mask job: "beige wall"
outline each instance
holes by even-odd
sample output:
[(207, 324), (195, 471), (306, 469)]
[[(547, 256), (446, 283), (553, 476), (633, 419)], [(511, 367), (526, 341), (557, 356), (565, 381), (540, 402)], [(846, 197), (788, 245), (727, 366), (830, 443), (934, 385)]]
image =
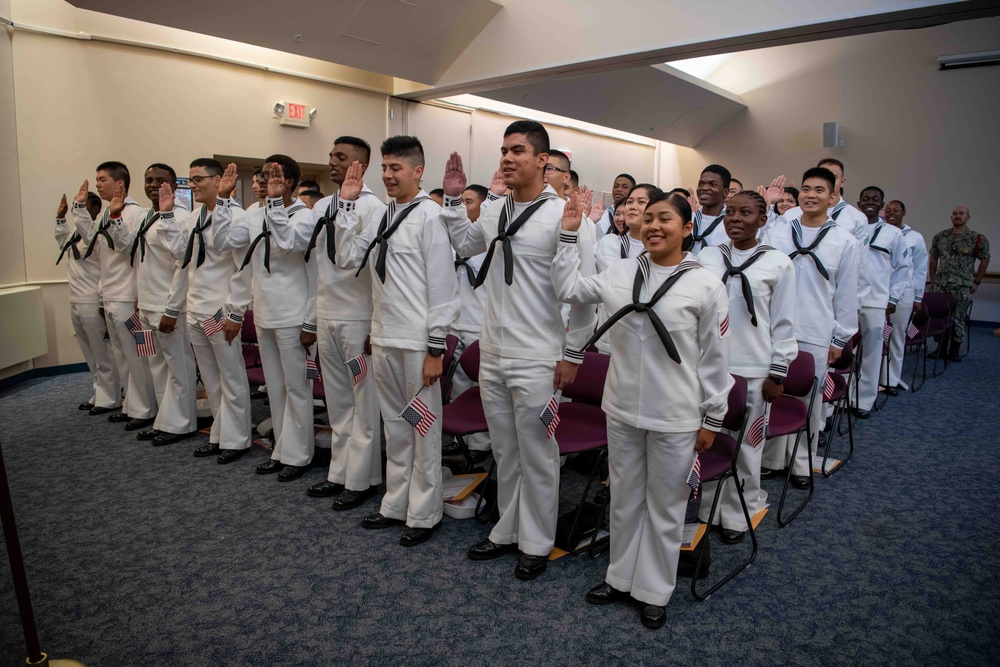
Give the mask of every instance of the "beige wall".
[[(1000, 107), (1000, 66), (943, 71), (937, 68), (937, 56), (1000, 49), (1000, 19), (982, 19), (928, 29), (883, 33), (737, 54), (710, 77), (710, 82), (740, 95), (749, 110), (694, 149), (677, 148), (684, 185), (693, 186), (702, 167), (714, 161), (726, 165), (748, 186), (755, 186), (783, 173), (799, 182), (802, 172), (828, 154), (844, 161), (847, 167), (846, 200), (855, 202), (861, 188), (872, 183), (884, 188), (888, 197), (904, 200), (909, 213), (905, 221), (928, 237), (949, 225), (949, 214), (955, 204), (967, 204), (974, 214), (970, 226), (987, 235), (996, 249), (1000, 249), (1000, 217), (994, 215), (996, 152), (1000, 139), (997, 111)], [(974, 318), (1000, 322), (1000, 285), (984, 285), (973, 312)], [(834, 149), (822, 148), (822, 122), (837, 121), (846, 146)], [(996, 259), (992, 270), (1000, 270), (1000, 259)]]

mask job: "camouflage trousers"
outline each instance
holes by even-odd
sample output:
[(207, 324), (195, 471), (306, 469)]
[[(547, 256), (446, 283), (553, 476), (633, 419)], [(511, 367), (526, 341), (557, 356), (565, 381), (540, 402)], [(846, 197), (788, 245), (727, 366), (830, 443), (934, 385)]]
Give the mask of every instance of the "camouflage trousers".
[(954, 329), (952, 333), (952, 341), (956, 344), (963, 342), (965, 337), (967, 324), (972, 306), (973, 296), (970, 292), (970, 288), (966, 286), (942, 285), (932, 285), (932, 291), (949, 293), (956, 297), (956, 302), (953, 319), (954, 321)]

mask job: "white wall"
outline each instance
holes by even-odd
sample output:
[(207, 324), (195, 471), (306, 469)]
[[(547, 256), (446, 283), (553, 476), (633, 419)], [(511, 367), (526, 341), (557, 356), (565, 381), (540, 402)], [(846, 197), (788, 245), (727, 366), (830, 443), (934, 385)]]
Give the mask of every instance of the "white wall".
[[(829, 154), (847, 165), (846, 200), (856, 202), (860, 189), (872, 183), (883, 188), (889, 198), (904, 200), (908, 210), (906, 222), (928, 237), (949, 226), (949, 213), (957, 203), (969, 206), (974, 216), (969, 226), (985, 234), (1000, 249), (1000, 217), (995, 216), (996, 147), (1000, 145), (1000, 123), (996, 122), (1000, 101), (1000, 66), (940, 72), (936, 58), (941, 55), (1000, 49), (1000, 19), (981, 19), (919, 30), (882, 33), (736, 54), (709, 78), (710, 82), (742, 96), (749, 110), (693, 149), (677, 148), (684, 185), (695, 184), (701, 168), (714, 161), (726, 165), (751, 188), (782, 173), (799, 182), (804, 170)], [(984, 285), (975, 302), (973, 318), (1000, 322), (1000, 284)], [(847, 145), (836, 149), (822, 148), (822, 123), (836, 120)], [(1000, 270), (1000, 259), (996, 259), (992, 270)]]

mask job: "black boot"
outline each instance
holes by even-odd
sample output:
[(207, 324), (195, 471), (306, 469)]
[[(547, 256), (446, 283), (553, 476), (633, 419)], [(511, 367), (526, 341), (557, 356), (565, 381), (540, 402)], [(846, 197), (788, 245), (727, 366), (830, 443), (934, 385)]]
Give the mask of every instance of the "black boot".
[(952, 342), (950, 346), (950, 350), (949, 359), (952, 362), (961, 362), (962, 360), (960, 353), (961, 342)]

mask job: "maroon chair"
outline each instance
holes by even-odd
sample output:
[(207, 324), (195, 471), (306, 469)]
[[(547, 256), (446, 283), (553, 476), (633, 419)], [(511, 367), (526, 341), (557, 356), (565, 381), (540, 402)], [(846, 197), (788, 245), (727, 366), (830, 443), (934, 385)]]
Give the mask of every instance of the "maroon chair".
[[(938, 377), (938, 362), (943, 361), (942, 373), (947, 369), (948, 363), (947, 354), (949, 350), (953, 326), (953, 313), (956, 302), (954, 295), (944, 292), (926, 292), (922, 302), (923, 308), (927, 311), (928, 321), (924, 334), (926, 341), (933, 337), (939, 340), (931, 375)], [(945, 360), (940, 358), (945, 354)]]
[(251, 387), (257, 387), (266, 384), (263, 371), (256, 329), (254, 323), (254, 314), (252, 309), (248, 309), (245, 313), (241, 326), (242, 351), (247, 372), (248, 382)]
[[(926, 308), (922, 307), (911, 315), (911, 323), (918, 330), (914, 336), (907, 334), (904, 349), (914, 349), (917, 355), (915, 361), (910, 385), (911, 391), (916, 392), (926, 382), (927, 348), (927, 337), (926, 332), (929, 325), (929, 318)], [(922, 360), (922, 372), (920, 385), (916, 384), (916, 378), (918, 369), (921, 365)]]
[[(803, 433), (806, 433), (807, 448), (812, 435), (809, 425), (809, 416), (816, 398), (815, 364), (812, 355), (800, 350), (795, 360), (790, 365), (783, 384), (784, 392), (772, 404), (770, 418), (768, 438), (795, 435), (791, 459), (783, 486), (776, 518), (779, 526), (787, 526), (805, 507), (812, 498), (814, 491), (814, 481), (811, 460), (808, 469), (809, 484), (807, 498), (785, 519), (783, 512), (794, 463)], [(798, 399), (807, 399), (807, 403)]]
[[(827, 478), (839, 470), (850, 461), (854, 452), (853, 426), (855, 419), (850, 410), (848, 386), (853, 382), (855, 377), (858, 373), (855, 351), (850, 344), (844, 348), (840, 357), (831, 367), (832, 371), (830, 375), (834, 383), (834, 390), (832, 396), (828, 399), (820, 392), (822, 403), (833, 405), (834, 411), (832, 418), (833, 428), (829, 431), (824, 448), (823, 459), (821, 468), (823, 476)], [(836, 435), (845, 435), (839, 428), (841, 419), (846, 420), (849, 445), (848, 454), (833, 471), (827, 471), (826, 465), (833, 447), (833, 441)]]
[[(442, 432), (455, 438), (467, 464), (467, 472), (472, 470), (474, 463), (464, 438), (473, 434), (487, 432), (488, 428), (482, 403), (479, 386), (473, 386), (442, 407)], [(480, 355), (479, 341), (475, 341), (465, 349), (459, 359), (459, 363), (466, 374), (473, 382), (478, 382)], [(480, 516), (481, 497), (477, 507), (477, 517)]]
[[(728, 395), (728, 409), (722, 425), (723, 429), (737, 433), (736, 438), (724, 432), (717, 433), (711, 448), (698, 454), (701, 463), (700, 472), (702, 482), (718, 482), (707, 524), (711, 526), (717, 509), (723, 485), (731, 477), (741, 503), (752, 544), (750, 555), (705, 592), (699, 594), (698, 587), (699, 577), (692, 577), (692, 594), (698, 601), (704, 601), (741, 572), (752, 564), (757, 554), (758, 545), (748, 508), (738, 476), (738, 459), (746, 428), (748, 387), (746, 380), (741, 376), (733, 375), (734, 383)], [(709, 549), (701, 549), (694, 572), (702, 572), (702, 562)]]
[[(559, 407), (559, 422), (554, 435), (558, 444), (560, 456), (593, 452), (597, 453), (587, 482), (576, 510), (566, 542), (571, 546), (578, 545), (578, 530), (586, 502), (596, 477), (601, 471), (607, 456), (607, 417), (600, 407), (611, 356), (589, 351), (584, 353), (584, 359), (573, 382), (563, 390), (563, 396), (573, 402), (562, 402)], [(587, 551), (589, 555), (594, 556), (598, 533), (603, 522), (607, 504), (601, 506)]]

